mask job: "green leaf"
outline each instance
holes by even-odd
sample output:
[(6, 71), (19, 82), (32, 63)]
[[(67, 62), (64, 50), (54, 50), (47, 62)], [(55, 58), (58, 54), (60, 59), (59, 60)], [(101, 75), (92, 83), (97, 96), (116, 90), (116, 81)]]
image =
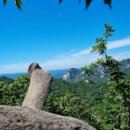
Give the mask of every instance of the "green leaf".
[(92, 1), (93, 0), (85, 0), (86, 8), (87, 9), (90, 5)]
[(20, 9), (22, 8), (22, 1), (20, 0), (15, 0), (16, 2), (17, 7)]
[(5, 6), (8, 2), (8, 0), (3, 0)]
[(112, 5), (112, 0), (104, 0), (104, 3), (108, 5), (109, 5), (110, 8), (112, 8), (112, 7), (111, 3)]

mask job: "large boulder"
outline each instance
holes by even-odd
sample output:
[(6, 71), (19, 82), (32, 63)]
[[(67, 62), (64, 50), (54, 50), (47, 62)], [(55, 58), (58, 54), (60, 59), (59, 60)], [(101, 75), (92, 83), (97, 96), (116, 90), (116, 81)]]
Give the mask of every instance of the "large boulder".
[(32, 63), (29, 67), (28, 71), (28, 75), (30, 80), (30, 84), (25, 98), (22, 105), (23, 106), (35, 109), (42, 109), (43, 105), (48, 94), (49, 88), (50, 88), (51, 78), (50, 74), (46, 71), (42, 69), (39, 65), (40, 64), (33, 62), (35, 63)]
[(0, 130), (97, 130), (95, 129), (89, 125), (77, 119), (70, 117), (66, 117), (50, 113), (41, 110), (35, 109), (20, 107), (2, 106), (0, 106)]

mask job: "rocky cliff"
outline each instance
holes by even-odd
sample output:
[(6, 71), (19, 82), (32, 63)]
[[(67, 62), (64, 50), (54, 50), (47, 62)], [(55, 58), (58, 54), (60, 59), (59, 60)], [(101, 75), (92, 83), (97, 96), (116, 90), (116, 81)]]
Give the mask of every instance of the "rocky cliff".
[[(63, 75), (62, 79), (66, 81), (78, 82), (79, 81), (85, 80), (90, 81), (94, 81), (94, 82), (102, 80), (102, 81), (106, 81), (106, 78), (104, 73), (104, 69), (102, 67), (98, 67), (96, 68), (95, 69), (95, 73), (98, 73), (96, 74), (99, 76), (89, 76), (85, 74), (82, 74), (82, 69), (79, 69), (73, 68), (69, 70)], [(123, 73), (130, 74), (130, 59), (125, 59), (119, 62), (121, 66), (121, 70)], [(99, 75), (97, 74), (101, 74), (102, 75)]]

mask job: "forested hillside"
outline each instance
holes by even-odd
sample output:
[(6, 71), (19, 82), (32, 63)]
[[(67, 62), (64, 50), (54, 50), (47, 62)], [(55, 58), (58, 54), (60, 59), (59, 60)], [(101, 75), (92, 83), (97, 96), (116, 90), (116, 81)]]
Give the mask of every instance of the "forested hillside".
[[(100, 82), (97, 83), (91, 82), (88, 83), (84, 81), (76, 82), (71, 82), (65, 81), (61, 79), (53, 79), (51, 84), (51, 88), (47, 99), (44, 108), (44, 110), (54, 113), (62, 115), (75, 117), (82, 120), (87, 122), (95, 127), (99, 130), (104, 130), (104, 127), (110, 126), (111, 123), (113, 124), (116, 119), (116, 116), (113, 116), (113, 115), (117, 110), (119, 106), (118, 104), (114, 104), (113, 109), (112, 107), (114, 113), (112, 114), (112, 117), (110, 113), (107, 113), (106, 115), (104, 102), (103, 100), (107, 93), (107, 84)], [(29, 80), (27, 76), (22, 76), (12, 80), (7, 78), (5, 78), (1, 81), (0, 82), (0, 105), (10, 105), (14, 106), (17, 105), (21, 106), (29, 85)], [(111, 121), (110, 125), (107, 121), (111, 118)], [(130, 82), (130, 78), (129, 81), (127, 82)], [(10, 81), (11, 80), (11, 83), (9, 83)]]
[[(64, 115), (75, 117), (85, 121), (89, 121), (89, 109), (96, 104), (100, 104), (98, 103), (102, 102), (103, 94), (101, 88), (103, 85), (102, 83), (98, 84), (89, 83), (89, 84), (85, 82), (72, 83), (58, 79), (53, 79), (51, 86), (51, 91), (50, 89), (49, 95), (46, 101), (46, 103), (44, 107), (45, 110), (48, 111), (59, 114)], [(8, 84), (6, 83), (8, 83), (7, 79), (4, 81), (0, 81), (0, 105), (13, 105), (11, 106), (19, 105), (19, 107), (22, 103), (26, 93), (29, 85), (29, 81), (27, 77), (25, 76), (21, 76), (23, 77), (16, 78), (12, 83)]]

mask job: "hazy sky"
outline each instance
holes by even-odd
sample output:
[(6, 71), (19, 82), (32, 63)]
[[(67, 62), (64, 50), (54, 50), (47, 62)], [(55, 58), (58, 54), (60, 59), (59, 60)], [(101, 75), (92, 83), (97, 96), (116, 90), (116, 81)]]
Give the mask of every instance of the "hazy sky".
[(115, 34), (110, 40), (109, 50), (109, 54), (120, 60), (121, 59), (130, 57), (130, 0), (125, 0), (125, 4), (122, 0), (113, 0), (113, 6), (112, 10), (108, 8), (108, 6), (103, 4), (103, 0), (94, 0), (92, 4), (87, 11), (85, 9), (84, 0), (79, 4), (77, 0), (66, 0), (60, 5), (58, 4), (58, 0), (23, 0), (23, 6), (22, 11), (19, 11), (15, 5), (13, 0), (8, 3), (4, 8), (2, 1), (1, 0), (0, 7), (0, 73), (22, 72), (26, 71), (29, 64), (34, 61), (39, 63), (46, 69), (61, 69), (73, 67), (80, 67), (93, 61), (97, 58), (97, 55), (93, 55), (89, 54), (91, 46), (95, 44), (95, 38), (103, 35), (104, 29), (104, 23), (107, 23), (113, 26), (116, 30)]

